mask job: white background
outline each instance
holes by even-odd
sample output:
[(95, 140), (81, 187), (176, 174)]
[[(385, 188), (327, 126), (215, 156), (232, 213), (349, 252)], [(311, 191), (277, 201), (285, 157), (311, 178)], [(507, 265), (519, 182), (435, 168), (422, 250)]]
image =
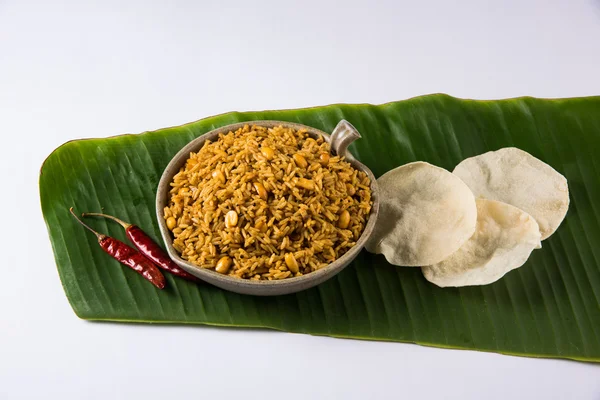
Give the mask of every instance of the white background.
[(600, 366), (563, 360), (541, 360), (465, 351), (442, 350), (411, 345), (344, 340), (262, 331), (197, 327), (132, 325), (84, 322), (73, 314), (61, 287), (40, 209), (37, 182), (41, 162), (56, 147), (70, 139), (140, 132), (180, 124), (225, 111), (288, 108), (343, 102), (381, 103), (439, 91), (462, 97), (489, 99), (528, 95), (546, 97), (600, 95), (600, 0), (554, 1), (323, 1), (206, 1), (134, 2), (111, 1), (81, 2), (0, 0), (0, 162), (2, 180), (1, 215), (2, 282), (0, 286), (0, 398), (125, 399), (231, 398), (258, 399), (330, 398), (559, 399), (600, 399)]

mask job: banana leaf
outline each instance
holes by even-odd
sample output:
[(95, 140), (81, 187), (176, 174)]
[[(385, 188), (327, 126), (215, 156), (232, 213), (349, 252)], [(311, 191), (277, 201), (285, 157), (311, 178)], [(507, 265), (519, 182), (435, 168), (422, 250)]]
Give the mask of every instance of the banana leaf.
[[(68, 142), (54, 151), (43, 164), (39, 181), (41, 203), (63, 288), (75, 313), (82, 319), (133, 322), (197, 324), (263, 328), (338, 337), (407, 342), (449, 348), (470, 349), (526, 356), (567, 358), (600, 363), (600, 169), (600, 97), (546, 100), (526, 98), (492, 101), (463, 100), (440, 94), (380, 105), (337, 105), (295, 110), (228, 113), (180, 126), (139, 134)], [(299, 122), (330, 132), (341, 118), (350, 121), (364, 136), (349, 148), (377, 177), (394, 167), (421, 159), (449, 170), (465, 158), (507, 146), (516, 146), (543, 160), (568, 177), (572, 205), (563, 224), (522, 267), (489, 286), (441, 289), (425, 281), (419, 268), (399, 268), (388, 264), (384, 258), (363, 251), (352, 265), (332, 279), (315, 288), (291, 295), (274, 297), (253, 297), (227, 292), (206, 284), (196, 284), (167, 275), (167, 288), (162, 292), (102, 252), (95, 239), (71, 218), (67, 209), (106, 212), (135, 223), (159, 241), (154, 205), (157, 182), (170, 158), (189, 141), (216, 127), (236, 122), (265, 119)], [(113, 223), (98, 220), (90, 221), (98, 230), (125, 241), (122, 229)]]

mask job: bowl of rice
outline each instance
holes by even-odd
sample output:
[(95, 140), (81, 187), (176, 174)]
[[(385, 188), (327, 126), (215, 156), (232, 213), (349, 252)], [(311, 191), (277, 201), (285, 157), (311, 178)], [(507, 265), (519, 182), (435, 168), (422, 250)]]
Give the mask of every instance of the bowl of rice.
[(256, 295), (279, 295), (297, 292), (318, 285), (344, 269), (360, 252), (373, 229), (378, 213), (377, 183), (371, 171), (353, 157), (347, 149), (349, 144), (360, 136), (354, 127), (343, 119), (330, 135), (315, 128), (299, 124), (279, 121), (252, 121), (220, 127), (193, 140), (175, 155), (164, 171), (157, 190), (156, 207), (159, 227), (170, 257), (186, 271), (215, 286), (238, 293)]

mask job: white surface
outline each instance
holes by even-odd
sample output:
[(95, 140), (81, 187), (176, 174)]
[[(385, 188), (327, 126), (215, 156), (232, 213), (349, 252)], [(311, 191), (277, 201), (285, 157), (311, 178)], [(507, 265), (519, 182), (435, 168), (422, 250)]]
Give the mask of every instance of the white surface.
[(231, 110), (289, 108), (341, 102), (385, 102), (433, 92), (445, 92), (459, 97), (498, 98), (526, 95), (552, 97), (600, 95), (600, 1), (479, 1), (462, 2), (372, 1), (375, 5), (346, 1), (298, 1), (294, 6), (283, 1), (222, 2), (142, 2), (120, 5), (121, 1), (72, 2), (0, 0), (0, 117), (3, 227), (0, 240), (3, 255), (0, 301), (0, 398), (130, 399), (239, 398), (249, 399), (314, 398), (375, 399), (379, 398), (600, 399), (600, 366), (574, 362), (522, 358), (472, 352), (435, 349), (412, 345), (343, 340), (270, 332), (193, 327), (99, 324), (78, 320), (71, 310), (61, 288), (39, 206), (37, 183), (39, 168), (45, 156), (66, 140), (156, 129)]

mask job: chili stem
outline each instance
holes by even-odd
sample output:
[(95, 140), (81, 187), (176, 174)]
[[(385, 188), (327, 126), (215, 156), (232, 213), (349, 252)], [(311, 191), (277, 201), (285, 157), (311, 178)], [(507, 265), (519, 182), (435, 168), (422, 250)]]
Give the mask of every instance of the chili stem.
[(118, 223), (124, 228), (126, 229), (132, 225), (130, 224), (125, 222), (113, 216), (105, 214), (99, 213), (84, 213), (83, 212), (82, 217), (87, 217), (91, 216), (98, 217), (102, 217), (110, 219)]
[(82, 221), (81, 220), (74, 212), (72, 206), (69, 210), (70, 212), (77, 221), (83, 226), (90, 231), (95, 234), (99, 241), (105, 238), (106, 236), (97, 232)]

